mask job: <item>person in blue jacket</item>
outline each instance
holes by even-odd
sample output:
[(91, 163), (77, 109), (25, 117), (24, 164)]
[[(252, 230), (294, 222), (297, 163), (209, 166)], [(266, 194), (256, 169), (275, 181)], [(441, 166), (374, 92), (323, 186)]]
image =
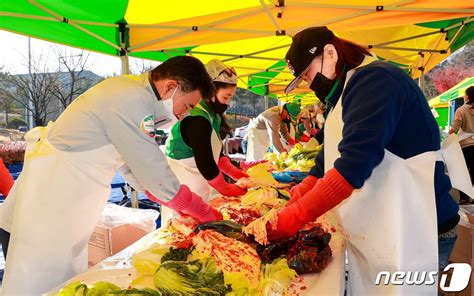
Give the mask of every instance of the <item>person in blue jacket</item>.
[[(275, 230), (267, 225), (269, 239), (274, 240), (292, 236), (304, 225), (334, 208), (344, 229), (349, 260), (349, 286), (355, 295), (364, 295), (390, 292), (396, 294), (436, 292), (436, 287), (405, 285), (387, 287), (374, 285), (375, 275), (380, 271), (434, 271), (445, 266), (455, 241), (455, 226), (459, 223), (458, 206), (449, 193), (451, 184), (442, 161), (437, 161), (436, 155), (440, 147), (440, 137), (436, 122), (431, 113), (424, 95), (413, 79), (396, 66), (378, 60), (361, 46), (338, 37), (326, 27), (312, 27), (304, 30), (295, 35), (286, 56), (287, 65), (296, 77), (285, 90), (288, 94), (304, 80), (321, 101), (325, 101), (329, 112), (324, 130), (324, 149), (317, 156), (316, 163), (305, 180), (291, 191), (291, 198), (286, 207), (278, 211), (278, 223)], [(438, 235), (440, 236), (438, 253)]]

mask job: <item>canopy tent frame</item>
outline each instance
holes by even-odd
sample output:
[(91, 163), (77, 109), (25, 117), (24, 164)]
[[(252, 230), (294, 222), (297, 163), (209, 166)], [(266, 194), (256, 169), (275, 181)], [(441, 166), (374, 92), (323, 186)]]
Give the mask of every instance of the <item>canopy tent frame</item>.
[[(401, 68), (406, 69), (418, 69), (424, 74), (425, 67), (428, 63), (434, 53), (441, 54), (447, 54), (450, 45), (455, 41), (459, 34), (465, 26), (469, 23), (474, 21), (474, 17), (470, 17), (465, 20), (463, 20), (446, 28), (442, 28), (437, 31), (424, 34), (420, 34), (400, 39), (390, 41), (379, 44), (373, 45), (366, 45), (367, 48), (373, 48), (397, 50), (413, 52), (417, 52), (421, 57), (418, 63), (421, 66), (403, 67)], [(459, 27), (456, 33), (449, 43), (448, 49), (442, 49), (438, 50), (434, 49), (427, 49), (413, 48), (403, 47), (383, 46), (386, 44), (392, 44), (407, 41), (424, 37), (435, 34), (441, 34), (435, 47), (436, 48), (438, 47), (441, 40), (446, 37), (448, 30)], [(421, 78), (419, 84), (422, 89), (424, 88), (424, 78)], [(258, 87), (262, 87), (267, 85), (271, 85), (270, 80), (267, 84), (263, 83), (258, 85)], [(428, 53), (429, 56), (426, 60), (424, 57), (424, 53)], [(395, 60), (386, 60), (389, 62)], [(264, 72), (269, 72), (268, 69)], [(261, 78), (268, 78), (266, 77), (258, 77)], [(256, 74), (263, 72), (261, 71)], [(265, 51), (261, 51), (262, 53)]]
[(59, 21), (64, 22), (85, 33), (90, 36), (91, 36), (104, 43), (120, 51), (123, 49), (119, 46), (111, 42), (84, 28), (79, 25), (74, 21), (66, 18), (45, 7), (34, 0), (29, 0), (29, 4), (30, 3), (45, 12), (51, 15)]
[[(188, 33), (192, 31), (203, 30), (207, 30), (213, 26), (218, 25), (238, 19), (246, 16), (254, 14), (258, 12), (261, 12), (261, 8), (248, 12), (233, 16), (216, 21), (208, 23), (204, 25), (198, 26), (185, 27), (186, 29), (180, 32), (162, 37), (157, 39), (148, 41), (131, 47), (129, 50), (133, 51), (138, 48), (142, 48), (149, 45), (156, 43), (160, 41), (168, 40), (177, 36)], [(248, 31), (255, 32), (252, 30), (246, 30)], [(236, 32), (241, 29), (233, 31)]]
[(252, 52), (248, 54), (244, 55), (240, 55), (238, 56), (236, 55), (232, 58), (224, 60), (223, 62), (228, 62), (239, 58), (252, 56), (263, 53), (269, 53), (267, 52), (273, 51), (287, 47), (291, 46), (289, 45), (291, 44), (286, 44), (284, 45), (273, 47), (263, 50)]
[[(286, 35), (286, 31), (281, 29), (268, 11), (279, 8), (283, 14), (285, 6), (284, 1), (279, 1), (284, 4), (269, 9), (264, 2), (260, 0), (262, 7), (223, 19), (200, 26), (174, 26), (150, 24), (142, 24), (138, 25), (130, 24), (125, 24), (127, 28), (139, 27), (144, 28), (183, 29), (183, 31), (139, 44), (127, 48), (123, 48), (106, 40), (84, 28), (78, 25), (83, 24), (119, 28), (119, 24), (111, 24), (69, 19), (60, 15), (38, 3), (36, 0), (27, 1), (45, 12), (52, 15), (53, 17), (36, 16), (24, 14), (0, 12), (0, 16), (8, 16), (38, 20), (64, 22), (71, 25), (89, 35), (119, 50), (126, 50), (133, 53), (137, 49), (154, 43), (176, 37), (180, 34), (188, 33), (192, 31), (201, 30), (211, 30), (237, 32), (249, 32), (269, 36), (274, 35), (279, 36)], [(345, 9), (354, 9), (363, 10), (364, 14), (368, 12), (372, 13), (384, 10), (410, 12), (425, 12), (448, 13), (461, 13), (474, 14), (474, 9), (460, 9), (438, 8), (416, 7), (406, 7), (400, 6), (415, 2), (414, 1), (402, 1), (391, 5), (385, 6), (357, 5), (314, 3), (291, 3), (291, 6)], [(217, 28), (211, 27), (243, 17), (261, 12), (262, 8), (266, 12), (277, 30), (276, 31)], [(361, 15), (349, 15), (342, 18), (336, 18), (314, 25), (325, 25), (348, 18), (356, 17)], [(372, 45), (379, 46), (384, 44)], [(399, 42), (403, 40), (395, 40)]]
[[(474, 21), (474, 17), (469, 17), (465, 20), (464, 20), (457, 24), (453, 25), (448, 28), (443, 30), (444, 32), (444, 38), (446, 38), (447, 31), (450, 29), (456, 28), (458, 26), (460, 27), (453, 37), (448, 45), (448, 50), (450, 47), (457, 38), (464, 27), (469, 23), (473, 21)], [(430, 53), (426, 63), (422, 64), (421, 69), (422, 73), (423, 73), (426, 66), (429, 62), (433, 56), (433, 53)], [(437, 48), (442, 39), (443, 35), (441, 35), (436, 44), (435, 48)], [(424, 89), (424, 76), (423, 79), (423, 85), (422, 89)], [(422, 77), (423, 75), (419, 76)]]
[[(226, 57), (232, 57), (232, 60), (234, 59), (243, 58), (248, 58), (260, 60), (280, 61), (282, 60), (278, 58), (266, 57), (256, 56), (252, 54), (231, 54), (227, 53), (209, 52), (193, 51), (188, 52), (191, 54), (213, 55), (214, 55)], [(265, 51), (261, 51), (261, 53), (264, 53), (268, 51), (266, 49)], [(231, 59), (227, 59), (229, 60), (223, 60), (223, 62), (231, 60)]]
[[(253, 33), (256, 37), (261, 36), (291, 36), (285, 28), (280, 26), (272, 13), (277, 12), (278, 19), (291, 7), (331, 8), (336, 9), (358, 10), (358, 11), (322, 21), (313, 25), (328, 25), (332, 23), (365, 15), (385, 11), (447, 13), (474, 14), (474, 9), (468, 8), (447, 8), (435, 3), (434, 7), (416, 7), (406, 6), (417, 2), (415, 0), (403, 1), (387, 5), (356, 5), (348, 4), (291, 2), (286, 4), (284, 0), (279, 0), (274, 6), (270, 7), (263, 0), (259, 0), (260, 5), (250, 6), (243, 11), (236, 10), (236, 14), (213, 21), (207, 21), (198, 26), (187, 26), (155, 24), (130, 24), (125, 21), (114, 24), (102, 22), (81, 20), (66, 17), (41, 4), (36, 0), (28, 0), (29, 3), (51, 16), (41, 16), (10, 12), (0, 12), (0, 16), (12, 17), (64, 23), (111, 47), (117, 51), (115, 55), (120, 57), (124, 74), (128, 73), (129, 55), (133, 52), (133, 56), (143, 52), (160, 52), (167, 56), (176, 51), (183, 52), (183, 50), (174, 49), (140, 50), (150, 45), (184, 35), (194, 31), (213, 31), (243, 33)], [(468, 16), (466, 19), (435, 31), (366, 46), (370, 48), (413, 52), (417, 52), (421, 57), (415, 66), (411, 65), (403, 68), (420, 70), (422, 74), (434, 54), (446, 54), (464, 27), (474, 19)], [(223, 61), (227, 62), (244, 58), (256, 60), (282, 62), (282, 58), (268, 57), (264, 54), (290, 46), (287, 44), (243, 54), (223, 53), (188, 49), (184, 54), (193, 55), (209, 55), (223, 57)], [(263, 13), (267, 16), (275, 30), (217, 28), (216, 26), (228, 23), (243, 17)], [(128, 39), (131, 28), (152, 28), (182, 30), (171, 34), (165, 34), (158, 38), (129, 46)], [(429, 36), (435, 34), (441, 34), (434, 48), (418, 48), (387, 46), (401, 42)], [(273, 77), (258, 75), (263, 72), (274, 73), (290, 73), (286, 71), (278, 71), (279, 68), (270, 68), (265, 69), (255, 68), (256, 73), (246, 73), (239, 76), (239, 81), (244, 82), (246, 86), (250, 85), (241, 78), (246, 77), (264, 79), (270, 79), (266, 82), (257, 85), (262, 86), (277, 85), (273, 82), (289, 81), (286, 79), (277, 79)], [(108, 27), (116, 29), (120, 37), (117, 44), (102, 37), (82, 26), (89, 25)], [(459, 28), (451, 40), (447, 49), (437, 49), (443, 38), (447, 38), (448, 29)], [(404, 57), (399, 56), (394, 59), (386, 59), (393, 62)], [(243, 67), (233, 66), (238, 69), (243, 69)], [(423, 53), (429, 54), (426, 58)], [(300, 29), (310, 26), (306, 25)], [(115, 54), (105, 53), (111, 55)]]
[(264, 2), (263, 0), (260, 0), (260, 4), (261, 4), (266, 14), (270, 20), (273, 24), (276, 30), (277, 34), (285, 34), (285, 33), (280, 27), (276, 21), (272, 16), (267, 6)]
[(439, 8), (417, 7), (407, 7), (401, 6), (416, 2), (413, 0), (406, 1), (402, 1), (389, 5), (385, 5), (383, 6), (379, 5), (374, 7), (373, 5), (363, 5), (341, 4), (313, 3), (297, 2), (292, 2), (291, 6), (307, 7), (328, 8), (346, 9), (365, 10), (375, 9), (377, 13), (378, 12), (384, 10), (392, 11), (415, 12), (430, 12), (445, 13), (443, 12), (452, 13), (474, 13), (474, 9), (461, 9)]

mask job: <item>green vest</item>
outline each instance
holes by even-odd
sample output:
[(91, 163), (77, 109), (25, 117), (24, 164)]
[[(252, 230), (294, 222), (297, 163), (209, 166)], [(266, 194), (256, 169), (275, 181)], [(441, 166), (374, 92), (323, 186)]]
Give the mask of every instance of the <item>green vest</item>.
[(297, 140), (300, 141), (302, 136), (303, 135), (305, 130), (306, 130), (303, 123), (299, 123), (297, 127), (298, 127), (297, 132), (296, 130), (296, 135), (295, 135)]
[[(193, 157), (192, 148), (187, 145), (184, 141), (181, 134), (181, 120), (172, 126), (169, 138), (167, 140), (165, 146), (165, 152), (166, 156), (177, 160), (189, 158)], [(206, 118), (210, 123), (219, 138), (220, 132), (221, 117), (219, 115), (212, 111), (211, 107), (207, 105), (205, 101), (201, 100), (199, 104), (192, 110), (190, 116), (200, 116)]]

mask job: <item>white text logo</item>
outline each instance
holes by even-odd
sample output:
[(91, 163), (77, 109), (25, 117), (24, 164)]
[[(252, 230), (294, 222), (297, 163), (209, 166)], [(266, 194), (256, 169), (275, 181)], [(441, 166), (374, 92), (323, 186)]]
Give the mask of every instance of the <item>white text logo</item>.
[[(388, 271), (382, 271), (377, 274), (374, 284), (379, 286), (380, 284), (387, 285), (391, 284), (394, 285), (432, 285), (436, 283), (437, 271), (433, 271), (429, 272), (425, 271), (410, 271), (406, 272), (402, 271), (398, 271), (391, 273)], [(446, 266), (441, 274), (439, 287), (440, 286), (441, 290), (448, 292), (458, 292), (463, 290), (468, 286), (472, 269), (470, 265), (465, 263), (453, 263)]]
[[(440, 287), (443, 291), (450, 292), (456, 292), (464, 290), (468, 286), (471, 273), (472, 269), (470, 265), (465, 263), (451, 263), (445, 267), (440, 279)], [(449, 275), (449, 271), (453, 271), (448, 282)]]

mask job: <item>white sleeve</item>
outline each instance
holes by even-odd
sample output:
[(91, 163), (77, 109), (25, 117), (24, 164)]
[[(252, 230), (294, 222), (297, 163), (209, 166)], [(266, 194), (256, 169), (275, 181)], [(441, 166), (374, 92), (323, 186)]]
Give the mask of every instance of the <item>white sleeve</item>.
[(126, 163), (118, 169), (120, 173), (127, 183), (131, 186), (137, 191), (143, 192), (146, 191), (146, 188), (142, 185), (140, 183), (137, 179), (133, 174), (131, 170)]
[(267, 127), (267, 131), (271, 142), (278, 152), (281, 152), (285, 150), (285, 149), (280, 139), (279, 130), (280, 127), (279, 122), (275, 122), (275, 120), (270, 119), (266, 119), (265, 122)]
[(166, 157), (153, 137), (149, 136), (141, 127), (143, 119), (151, 115), (155, 115), (158, 111), (153, 109), (153, 104), (146, 104), (151, 99), (148, 97), (140, 97), (139, 93), (135, 98), (119, 98), (124, 100), (117, 104), (109, 107), (111, 110), (104, 112), (107, 118), (103, 118), (103, 122), (105, 126), (106, 133), (110, 141), (116, 148), (127, 165), (136, 182), (141, 185), (141, 190), (148, 190), (156, 197), (166, 202), (171, 200), (179, 190), (180, 184), (175, 175), (171, 170), (168, 164)]

